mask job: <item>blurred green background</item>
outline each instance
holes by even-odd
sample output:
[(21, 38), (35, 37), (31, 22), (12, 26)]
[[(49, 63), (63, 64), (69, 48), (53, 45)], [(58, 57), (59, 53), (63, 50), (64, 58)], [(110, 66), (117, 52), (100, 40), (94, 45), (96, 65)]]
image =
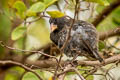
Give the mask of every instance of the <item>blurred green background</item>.
[[(38, 20), (31, 23), (24, 23), (28, 21), (28, 22), (33, 20), (37, 18), (37, 16), (27, 18), (26, 21), (24, 17), (26, 15), (22, 13), (22, 18), (16, 11), (13, 6), (14, 4), (17, 0), (0, 0), (0, 40), (3, 41), (6, 45), (20, 49), (33, 50), (38, 50), (42, 47), (48, 45), (50, 42), (51, 44), (50, 37), (49, 39), (50, 33), (49, 22), (47, 18), (42, 18)], [(21, 67), (15, 66), (10, 66), (6, 67), (4, 66), (0, 66), (0, 80), (38, 80), (35, 75), (31, 73), (25, 74), (23, 79), (20, 79), (22, 75), (25, 71)], [(105, 18), (97, 27), (98, 32), (105, 32), (109, 30), (116, 29), (114, 28), (120, 27), (120, 6), (118, 7), (110, 13), (110, 15)], [(0, 46), (0, 60), (12, 60), (13, 56), (15, 55), (19, 56), (23, 56), (28, 54), (30, 53), (25, 53), (7, 49), (8, 48), (2, 48), (4, 47)], [(25, 3), (27, 9), (29, 9), (30, 6), (39, 1), (46, 1), (44, 0), (20, 0)], [(120, 37), (118, 35), (117, 37), (113, 37), (108, 39), (110, 43), (114, 45), (119, 48), (120, 48), (120, 44), (119, 39), (116, 43), (115, 41)], [(48, 80), (49, 77), (51, 77), (52, 74), (48, 72), (44, 72), (39, 70), (35, 70), (45, 79), (43, 80)], [(99, 4), (98, 4), (96, 8), (96, 13), (99, 14), (106, 6)], [(105, 49), (103, 48), (106, 48), (105, 44), (102, 44), (107, 42), (105, 42), (101, 43), (99, 43), (99, 48), (101, 51)], [(74, 73), (70, 73), (66, 78), (66, 80), (69, 80), (71, 75), (73, 76)], [(120, 52), (118, 49), (117, 51), (112, 48), (111, 49), (110, 51), (114, 52), (115, 51), (118, 53)], [(93, 77), (94, 76), (88, 78), (88, 80), (93, 80)], [(111, 3), (115, 0), (108, 0), (109, 3)], [(55, 0), (45, 0), (49, 2), (53, 1)], [(49, 5), (52, 5), (54, 3), (49, 3)], [(28, 14), (32, 14), (33, 16), (33, 12)], [(19, 30), (15, 29), (17, 28), (21, 29)], [(107, 47), (108, 51), (110, 48)], [(101, 80), (99, 79), (94, 79), (95, 80)], [(47, 75), (45, 74), (50, 74), (49, 76)], [(61, 0), (58, 1), (61, 2)], [(35, 56), (31, 57), (34, 58), (34, 57)], [(22, 28), (25, 27), (27, 28)], [(25, 29), (25, 33), (24, 31)], [(16, 33), (17, 31), (17, 35)], [(118, 80), (117, 78), (116, 80)]]

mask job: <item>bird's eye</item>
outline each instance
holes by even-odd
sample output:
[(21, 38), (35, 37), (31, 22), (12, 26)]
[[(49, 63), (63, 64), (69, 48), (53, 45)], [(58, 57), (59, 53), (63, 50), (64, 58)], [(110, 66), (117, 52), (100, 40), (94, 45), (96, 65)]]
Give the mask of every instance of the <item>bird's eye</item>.
[(50, 25), (52, 23), (52, 19), (50, 19), (49, 21)]
[(50, 25), (51, 23), (56, 24), (57, 24), (57, 19), (53, 18), (52, 17), (49, 21)]
[(57, 19), (54, 19), (54, 22), (52, 23), (57, 24)]

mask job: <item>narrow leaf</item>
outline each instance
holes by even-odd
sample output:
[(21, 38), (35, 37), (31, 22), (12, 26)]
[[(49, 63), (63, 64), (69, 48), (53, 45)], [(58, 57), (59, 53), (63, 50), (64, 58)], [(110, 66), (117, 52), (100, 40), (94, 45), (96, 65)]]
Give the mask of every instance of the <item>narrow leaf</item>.
[(88, 2), (93, 2), (97, 3), (101, 5), (108, 6), (110, 3), (106, 0), (85, 0)]
[(63, 15), (65, 14), (59, 11), (47, 11), (47, 13), (53, 18), (57, 18), (65, 16)]

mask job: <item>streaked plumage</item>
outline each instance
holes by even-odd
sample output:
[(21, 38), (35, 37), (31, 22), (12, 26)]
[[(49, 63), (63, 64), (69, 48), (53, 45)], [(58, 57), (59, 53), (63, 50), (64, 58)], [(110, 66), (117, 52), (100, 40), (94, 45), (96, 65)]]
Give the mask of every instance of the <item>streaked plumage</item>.
[[(76, 56), (74, 55), (79, 54), (83, 56), (95, 58), (99, 60), (101, 63), (103, 60), (98, 53), (97, 44), (98, 40), (97, 33), (95, 27), (91, 24), (85, 21), (79, 20), (77, 20), (73, 25), (68, 43), (64, 49), (64, 53), (68, 56)], [(55, 29), (52, 33), (51, 31), (50, 37), (53, 42), (60, 48), (61, 48), (66, 40), (66, 38), (67, 34), (72, 22), (70, 21), (72, 20), (65, 18), (67, 17), (64, 17), (60, 18), (51, 18), (50, 20), (50, 24), (58, 25), (56, 26), (59, 28)]]

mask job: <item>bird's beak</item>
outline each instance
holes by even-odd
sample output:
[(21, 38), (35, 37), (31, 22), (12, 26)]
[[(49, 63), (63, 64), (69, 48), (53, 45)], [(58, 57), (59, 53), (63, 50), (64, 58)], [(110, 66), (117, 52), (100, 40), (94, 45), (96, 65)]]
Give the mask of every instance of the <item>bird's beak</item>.
[(55, 26), (53, 23), (50, 25), (51, 31), (52, 32), (58, 28), (56, 24)]

